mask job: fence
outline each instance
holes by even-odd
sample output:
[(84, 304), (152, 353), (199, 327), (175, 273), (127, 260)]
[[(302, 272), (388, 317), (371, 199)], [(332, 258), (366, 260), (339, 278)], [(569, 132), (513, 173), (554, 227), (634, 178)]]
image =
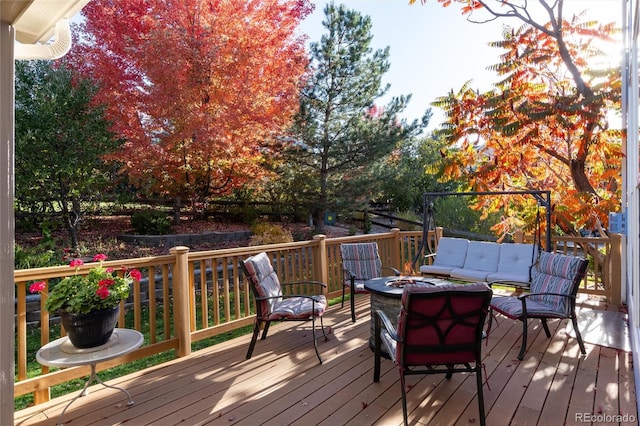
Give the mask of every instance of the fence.
[[(343, 243), (364, 242), (377, 242), (383, 264), (407, 271), (414, 258), (420, 257), (422, 231), (400, 231), (395, 229), (390, 232), (328, 239), (320, 234), (309, 241), (198, 252), (191, 253), (187, 247), (176, 247), (170, 250), (170, 255), (104, 262), (104, 266), (117, 268), (123, 264), (141, 271), (144, 279), (134, 282), (130, 299), (122, 302), (118, 326), (141, 330), (146, 336), (142, 347), (128, 355), (98, 365), (98, 371), (171, 350), (179, 357), (188, 355), (194, 342), (253, 324), (254, 303), (246, 280), (242, 277), (239, 262), (249, 256), (264, 251), (268, 253), (279, 276), (283, 282), (314, 280), (327, 283), (327, 297), (331, 299), (342, 295), (342, 275), (339, 245)], [(50, 324), (56, 321), (44, 308), (44, 299), (38, 299), (39, 311), (27, 310), (27, 284), (36, 280), (50, 281), (68, 275), (69, 267), (54, 267), (15, 271), (16, 295), (16, 378), (14, 389), (15, 396), (33, 393), (36, 404), (49, 400), (51, 386), (89, 375), (89, 367), (77, 367), (54, 371), (42, 366), (37, 377), (27, 377), (28, 365), (36, 365), (35, 353), (39, 347), (64, 334), (52, 335)], [(581, 291), (608, 296), (613, 303), (619, 303), (620, 291), (620, 239), (568, 239), (558, 238), (553, 241), (560, 248), (577, 254), (589, 243), (603, 248), (604, 268), (592, 269), (589, 280)], [(28, 333), (39, 333), (39, 346), (28, 349)], [(87, 264), (78, 269), (80, 274), (85, 273), (95, 265)], [(292, 290), (301, 293), (304, 287)]]

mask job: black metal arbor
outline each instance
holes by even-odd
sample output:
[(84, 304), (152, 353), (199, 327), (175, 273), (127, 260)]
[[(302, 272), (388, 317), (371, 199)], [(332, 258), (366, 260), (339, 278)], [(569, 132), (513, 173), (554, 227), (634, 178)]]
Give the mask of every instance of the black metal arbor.
[(420, 246), (413, 263), (415, 265), (420, 255), (423, 251), (428, 238), (428, 231), (435, 228), (435, 216), (434, 199), (439, 197), (462, 196), (484, 196), (507, 195), (530, 195), (536, 199), (538, 204), (538, 209), (544, 206), (546, 213), (546, 223), (545, 240), (547, 252), (551, 249), (551, 191), (531, 190), (525, 190), (521, 191), (498, 191), (476, 192), (429, 192), (423, 194), (423, 229), (422, 240)]

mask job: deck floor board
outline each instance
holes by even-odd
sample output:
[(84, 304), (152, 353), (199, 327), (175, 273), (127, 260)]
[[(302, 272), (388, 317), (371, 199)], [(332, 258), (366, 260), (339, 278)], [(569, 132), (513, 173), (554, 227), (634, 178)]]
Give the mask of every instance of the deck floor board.
[[(312, 345), (310, 323), (297, 322), (273, 324), (266, 340), (257, 342), (252, 359), (245, 359), (250, 336), (244, 336), (195, 352), (188, 356), (111, 380), (109, 384), (127, 389), (136, 403), (127, 408), (125, 395), (120, 391), (98, 385), (91, 386), (89, 394), (74, 401), (65, 413), (63, 420), (66, 425), (119, 425), (123, 424), (184, 425), (402, 425), (402, 410), (398, 371), (389, 360), (383, 360), (380, 383), (373, 383), (373, 354), (369, 347), (369, 304), (367, 295), (357, 298), (358, 322), (351, 323), (348, 308), (331, 307), (326, 313), (324, 323), (331, 330), (328, 342), (319, 337), (318, 344), (324, 363), (319, 365)], [(539, 322), (535, 321), (528, 326), (528, 349), (523, 362), (517, 360), (522, 334), (521, 323), (500, 317), (483, 347), (485, 384), (484, 393), (488, 425), (519, 425), (582, 424), (577, 413), (637, 416), (632, 357), (628, 352), (587, 343), (587, 356), (580, 356), (577, 341), (566, 333), (567, 321), (549, 321), (553, 339), (547, 339)], [(465, 372), (446, 381), (444, 375), (412, 376), (407, 377), (409, 421), (412, 425), (479, 425), (475, 377)], [(63, 408), (76, 394), (71, 394), (15, 413), (15, 426), (54, 425)], [(613, 309), (610, 305), (584, 300), (580, 309)]]

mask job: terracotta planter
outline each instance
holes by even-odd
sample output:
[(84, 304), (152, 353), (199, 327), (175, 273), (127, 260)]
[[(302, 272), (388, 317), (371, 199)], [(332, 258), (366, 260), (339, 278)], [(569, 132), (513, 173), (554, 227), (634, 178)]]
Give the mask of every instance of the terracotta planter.
[(119, 306), (116, 307), (93, 311), (86, 314), (81, 314), (69, 313), (65, 311), (60, 312), (63, 325), (72, 344), (78, 348), (89, 348), (99, 346), (108, 342), (116, 325), (119, 312)]

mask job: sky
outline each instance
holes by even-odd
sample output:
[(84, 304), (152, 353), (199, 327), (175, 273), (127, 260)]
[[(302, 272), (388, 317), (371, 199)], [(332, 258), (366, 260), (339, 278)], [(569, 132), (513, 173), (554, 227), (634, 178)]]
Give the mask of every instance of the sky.
[[(371, 18), (373, 35), (372, 49), (380, 49), (390, 46), (390, 69), (383, 78), (383, 82), (391, 85), (388, 95), (381, 99), (380, 104), (385, 105), (392, 96), (412, 94), (412, 99), (402, 116), (409, 121), (421, 118), (427, 109), (432, 108), (433, 115), (428, 129), (434, 129), (445, 119), (441, 110), (430, 105), (436, 98), (446, 95), (450, 90), (458, 91), (466, 82), (471, 81), (471, 86), (481, 91), (490, 89), (493, 82), (497, 81), (497, 75), (487, 70), (488, 66), (498, 63), (500, 49), (489, 47), (488, 42), (500, 40), (502, 28), (506, 24), (520, 26), (521, 22), (516, 20), (493, 22), (480, 24), (468, 22), (456, 5), (445, 8), (435, 0), (429, 0), (424, 5), (419, 1), (409, 7), (409, 0), (336, 0), (334, 4), (342, 4)], [(586, 10), (588, 17), (606, 22), (620, 21), (621, 3), (617, 0), (565, 0), (565, 12)], [(303, 21), (300, 28), (302, 32), (308, 35), (310, 41), (319, 41), (325, 30), (322, 24), (324, 17), (324, 9), (328, 1), (314, 1), (315, 12)]]

